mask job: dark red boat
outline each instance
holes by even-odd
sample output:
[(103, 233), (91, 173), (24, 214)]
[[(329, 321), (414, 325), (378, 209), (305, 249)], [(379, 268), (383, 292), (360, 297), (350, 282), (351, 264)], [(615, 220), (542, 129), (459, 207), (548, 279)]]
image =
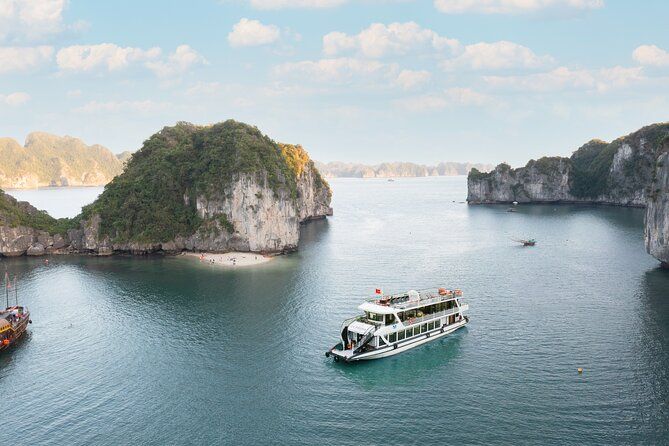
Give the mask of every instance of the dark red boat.
[(22, 306), (12, 306), (0, 311), (0, 352), (9, 348), (26, 332), (27, 325), (32, 322), (30, 319), (30, 314), (27, 308)]

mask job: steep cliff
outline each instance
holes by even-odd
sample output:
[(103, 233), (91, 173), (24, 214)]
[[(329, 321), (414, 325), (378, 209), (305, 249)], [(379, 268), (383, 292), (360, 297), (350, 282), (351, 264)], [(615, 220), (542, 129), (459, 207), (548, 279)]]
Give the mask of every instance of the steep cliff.
[(0, 138), (0, 188), (32, 188), (48, 186), (89, 186), (104, 185), (123, 170), (123, 161), (119, 160), (112, 152), (100, 145), (88, 146), (78, 139), (67, 136), (62, 137), (41, 132), (35, 132), (28, 135), (24, 147), (11, 138)]
[(644, 233), (645, 237), (646, 248), (649, 254), (660, 260), (665, 268), (669, 268), (669, 153), (663, 153), (656, 162), (655, 175), (649, 189), (645, 220), (645, 229)]
[(161, 251), (173, 253), (185, 250), (222, 252), (232, 250), (276, 253), (298, 249), (300, 223), (330, 215), (331, 190), (301, 146), (275, 143), (256, 128), (230, 120), (213, 126), (197, 126), (183, 122), (164, 129), (147, 140), (141, 149), (128, 159), (125, 171), (110, 182), (97, 200), (83, 210), (82, 214), (71, 220), (55, 220), (46, 214), (3, 194), (7, 217), (0, 221), (0, 253), (8, 255), (55, 253), (87, 253), (107, 255), (119, 252), (142, 254)]
[(555, 157), (532, 160), (524, 167), (512, 169), (506, 164), (499, 165), (491, 173), (482, 173), (473, 168), (468, 177), (468, 202), (473, 204), (519, 202), (577, 202), (611, 204), (627, 206), (645, 206), (647, 188), (653, 178), (656, 159), (664, 149), (664, 142), (669, 135), (669, 123), (651, 125), (609, 143), (598, 140), (591, 141), (580, 148), (569, 158)]

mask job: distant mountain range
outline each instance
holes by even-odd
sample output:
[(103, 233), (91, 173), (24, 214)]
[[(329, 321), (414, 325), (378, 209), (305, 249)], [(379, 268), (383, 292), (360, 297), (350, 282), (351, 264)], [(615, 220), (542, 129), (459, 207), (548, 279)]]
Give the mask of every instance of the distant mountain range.
[(0, 138), (0, 188), (31, 188), (51, 186), (98, 186), (107, 184), (113, 178), (122, 172), (125, 161), (129, 158), (129, 151), (116, 156), (108, 149), (100, 145), (88, 146), (79, 139), (68, 136), (58, 136), (41, 132), (35, 132), (28, 135), (24, 147), (12, 138)]
[(331, 178), (343, 177), (352, 178), (375, 178), (408, 177), (445, 176), (467, 175), (472, 168), (485, 172), (493, 170), (494, 166), (490, 164), (458, 163), (456, 162), (444, 162), (434, 165), (425, 165), (408, 162), (390, 162), (373, 165), (369, 165), (356, 163), (334, 162), (324, 163), (316, 162), (316, 166), (323, 176)]
[[(14, 189), (56, 186), (100, 186), (105, 185), (122, 172), (125, 164), (133, 154), (128, 151), (116, 155), (101, 145), (87, 145), (80, 139), (68, 136), (59, 136), (43, 132), (33, 132), (28, 135), (23, 146), (11, 138), (0, 138), (0, 189)], [(363, 178), (417, 177), (467, 175), (473, 167), (482, 172), (491, 171), (495, 166), (486, 164), (443, 162), (436, 165), (425, 165), (408, 162), (392, 162), (370, 165), (355, 163), (335, 162), (325, 163), (315, 162), (316, 166), (323, 176), (331, 178), (342, 177)]]

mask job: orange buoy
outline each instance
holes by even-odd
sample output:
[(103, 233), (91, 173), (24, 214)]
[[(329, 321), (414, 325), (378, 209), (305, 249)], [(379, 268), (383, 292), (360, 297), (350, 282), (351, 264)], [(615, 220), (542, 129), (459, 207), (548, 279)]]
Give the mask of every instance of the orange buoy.
[(9, 339), (4, 339), (2, 342), (2, 344), (6, 346), (7, 345), (9, 344)]

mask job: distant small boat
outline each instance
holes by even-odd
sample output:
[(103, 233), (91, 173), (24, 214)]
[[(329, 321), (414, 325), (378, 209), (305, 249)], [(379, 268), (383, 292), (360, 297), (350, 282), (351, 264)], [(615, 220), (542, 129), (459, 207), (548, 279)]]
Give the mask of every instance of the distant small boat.
[(512, 239), (512, 240), (521, 244), (524, 246), (535, 246), (536, 244), (536, 240), (534, 239)]
[(506, 212), (517, 212), (516, 209), (512, 208), (508, 208)]
[(386, 181), (390, 182), (394, 182), (395, 180), (391, 178), (390, 178)]

